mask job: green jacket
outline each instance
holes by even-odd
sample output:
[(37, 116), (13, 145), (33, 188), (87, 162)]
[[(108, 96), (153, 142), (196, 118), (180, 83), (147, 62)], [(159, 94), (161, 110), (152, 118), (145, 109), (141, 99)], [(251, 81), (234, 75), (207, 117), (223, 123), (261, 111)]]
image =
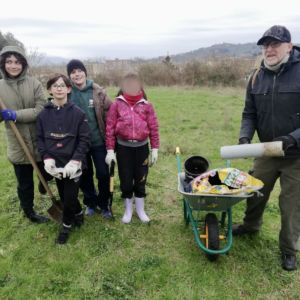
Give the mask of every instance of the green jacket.
[[(41, 159), (36, 146), (36, 132), (35, 134), (36, 120), (38, 115), (41, 111), (46, 103), (46, 97), (41, 83), (36, 79), (27, 74), (27, 66), (17, 78), (11, 79), (6, 74), (5, 70), (1, 69), (3, 79), (0, 80), (0, 96), (7, 109), (15, 110), (17, 115), (16, 125), (20, 133), (33, 156), (36, 161), (41, 161)], [(18, 142), (13, 131), (7, 123), (5, 125), (7, 140), (7, 155), (10, 162), (14, 164), (28, 164), (30, 163)], [(24, 53), (19, 47), (13, 46), (7, 46), (2, 49), (0, 56), (7, 52), (14, 52), (19, 54), (26, 58)], [(0, 112), (0, 122), (4, 120)]]

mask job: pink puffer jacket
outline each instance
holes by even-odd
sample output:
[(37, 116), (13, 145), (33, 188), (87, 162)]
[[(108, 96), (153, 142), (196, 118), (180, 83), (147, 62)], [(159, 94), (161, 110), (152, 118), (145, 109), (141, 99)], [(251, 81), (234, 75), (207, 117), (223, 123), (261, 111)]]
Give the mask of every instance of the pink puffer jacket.
[(150, 138), (151, 146), (152, 149), (159, 149), (159, 138), (158, 121), (153, 107), (151, 103), (144, 99), (140, 100), (131, 108), (123, 96), (119, 96), (112, 104), (109, 110), (106, 122), (106, 146), (107, 150), (111, 149), (115, 149), (116, 137), (123, 140), (132, 140), (143, 141)]

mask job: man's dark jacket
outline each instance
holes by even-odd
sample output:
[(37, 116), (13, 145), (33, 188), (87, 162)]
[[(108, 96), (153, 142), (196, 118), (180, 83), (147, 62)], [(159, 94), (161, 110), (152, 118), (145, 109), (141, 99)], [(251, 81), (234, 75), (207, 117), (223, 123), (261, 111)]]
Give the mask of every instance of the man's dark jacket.
[(266, 68), (262, 62), (260, 70), (256, 78), (252, 89), (252, 79), (253, 73), (250, 78), (247, 89), (245, 107), (243, 112), (241, 128), (240, 134), (240, 138), (245, 137), (252, 139), (256, 129), (259, 138), (261, 142), (269, 142), (278, 136), (291, 135), (297, 142), (297, 146), (291, 148), (287, 151), (286, 156), (300, 156), (300, 48), (293, 46), (288, 62), (282, 65), (279, 72), (275, 73)]
[(69, 101), (62, 107), (58, 108), (49, 101), (38, 117), (36, 131), (38, 148), (41, 155), (42, 159), (51, 158), (55, 159), (57, 167), (63, 167), (71, 160), (75, 160), (82, 161), (84, 168), (85, 158), (90, 146), (90, 130), (84, 112), (71, 101)]

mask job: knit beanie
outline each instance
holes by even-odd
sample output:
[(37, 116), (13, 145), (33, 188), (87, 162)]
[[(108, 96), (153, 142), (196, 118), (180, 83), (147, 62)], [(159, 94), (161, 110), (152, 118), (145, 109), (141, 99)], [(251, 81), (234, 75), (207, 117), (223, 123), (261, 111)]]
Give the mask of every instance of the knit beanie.
[(72, 59), (67, 65), (67, 71), (69, 78), (71, 73), (74, 69), (79, 69), (83, 71), (86, 75), (87, 77), (87, 71), (82, 61), (76, 59)]

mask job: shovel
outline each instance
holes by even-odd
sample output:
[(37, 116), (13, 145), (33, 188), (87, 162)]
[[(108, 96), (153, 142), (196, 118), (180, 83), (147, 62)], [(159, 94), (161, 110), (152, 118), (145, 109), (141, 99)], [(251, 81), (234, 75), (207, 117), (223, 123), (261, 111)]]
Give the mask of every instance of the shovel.
[(110, 195), (109, 200), (108, 207), (111, 213), (113, 218), (114, 218), (113, 212), (112, 209), (112, 205), (114, 189), (114, 179), (115, 167), (115, 163), (116, 162), (112, 161), (110, 167), (109, 173), (110, 177), (110, 188), (109, 186), (110, 191)]
[[(10, 120), (7, 121), (14, 132), (18, 141), (21, 146), (27, 157), (37, 174), (40, 181), (50, 197), (51, 201), (52, 201), (52, 205), (48, 210), (49, 215), (58, 223), (61, 223), (62, 217), (62, 213), (63, 205), (61, 201), (56, 200), (54, 195), (53, 194), (44, 178), (39, 169), (33, 157), (25, 143), (14, 121)], [(1, 98), (0, 99), (0, 108), (1, 110), (5, 110), (6, 108)]]

